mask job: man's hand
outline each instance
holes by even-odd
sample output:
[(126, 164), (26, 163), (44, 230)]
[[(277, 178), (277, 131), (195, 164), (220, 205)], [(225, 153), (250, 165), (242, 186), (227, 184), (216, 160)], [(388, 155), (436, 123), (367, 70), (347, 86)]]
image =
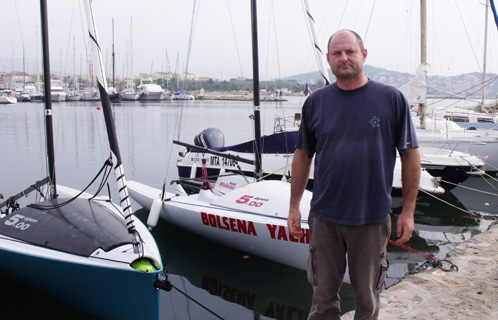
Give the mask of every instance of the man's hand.
[(295, 237), (297, 238), (301, 238), (302, 237), (304, 233), (302, 229), (301, 228), (301, 214), (299, 210), (300, 209), (295, 209), (291, 208), (289, 211), (289, 215), (288, 217), (287, 224), (289, 229), (289, 233)]
[(398, 240), (395, 242), (401, 244), (407, 242), (411, 238), (414, 228), (414, 218), (413, 214), (410, 214), (404, 211), (403, 211), (399, 217), (397, 223), (397, 234)]

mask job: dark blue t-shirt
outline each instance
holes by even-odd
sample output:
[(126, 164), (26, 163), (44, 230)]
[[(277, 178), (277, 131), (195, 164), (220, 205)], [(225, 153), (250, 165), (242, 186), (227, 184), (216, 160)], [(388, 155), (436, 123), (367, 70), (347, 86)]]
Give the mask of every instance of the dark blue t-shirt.
[(391, 193), (396, 155), (396, 148), (402, 154), (405, 149), (419, 147), (406, 100), (400, 91), (393, 87), (369, 80), (367, 84), (355, 90), (342, 90), (334, 83), (318, 90), (308, 97), (303, 106), (302, 119), (296, 146), (306, 152), (310, 158), (315, 156), (315, 170), (310, 215), (322, 219), (340, 224), (359, 225), (370, 223), (381, 223), (386, 221), (391, 207)]

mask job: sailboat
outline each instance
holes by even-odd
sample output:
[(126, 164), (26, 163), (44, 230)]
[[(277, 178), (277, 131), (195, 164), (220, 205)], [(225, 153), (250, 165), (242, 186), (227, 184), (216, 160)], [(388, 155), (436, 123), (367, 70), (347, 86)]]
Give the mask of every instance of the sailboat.
[[(487, 173), (498, 172), (498, 133), (494, 130), (469, 130), (446, 118), (440, 119), (436, 117), (426, 117), (426, 110), (427, 80), (427, 54), (425, 12), (425, 1), (421, 1), (421, 9), (422, 17), (421, 22), (421, 44), (422, 52), (420, 65), (418, 66), (415, 78), (400, 89), (407, 98), (410, 105), (419, 106), (419, 110), (416, 116), (414, 116), (414, 124), (416, 127), (417, 138), (420, 146), (437, 149), (444, 149), (472, 154), (485, 160), (485, 170)], [(494, 7), (494, 1), (490, 0), (493, 9)], [(498, 19), (494, 21), (498, 24)]]
[[(126, 81), (125, 88), (124, 90), (120, 92), (121, 97), (123, 101), (138, 101), (140, 98), (140, 94), (135, 90), (135, 86), (133, 82), (133, 52), (132, 47), (133, 49), (132, 32), (132, 18), (130, 18), (130, 54), (131, 56), (129, 64), (130, 66), (129, 77), (127, 77)], [(128, 55), (127, 58), (128, 60)]]
[[(161, 257), (155, 241), (145, 225), (133, 216), (132, 212), (111, 113), (100, 50), (95, 50), (96, 68), (111, 151), (111, 156), (105, 165), (114, 168), (120, 193), (120, 207), (105, 197), (95, 196), (56, 184), (52, 124), (47, 7), (46, 0), (41, 0), (45, 91), (45, 117), (47, 142), (48, 176), (0, 204), (0, 269), (2, 273), (52, 296), (87, 313), (102, 319), (159, 319), (159, 288), (164, 282)], [(90, 37), (94, 46), (99, 49), (91, 0), (85, 3)], [(39, 191), (46, 185), (49, 194), (41, 194), (45, 199), (23, 207), (17, 202), (33, 191)]]
[(13, 104), (17, 103), (17, 97), (16, 99), (15, 94), (12, 90), (4, 89), (5, 90), (0, 90), (0, 104)]
[[(162, 190), (133, 181), (128, 182), (131, 197), (143, 207), (150, 211), (147, 223), (150, 227), (154, 227), (160, 217), (178, 226), (197, 234), (248, 253), (300, 269), (306, 270), (306, 258), (308, 254), (309, 230), (307, 219), (312, 193), (306, 190), (301, 201), (302, 223), (304, 235), (300, 240), (289, 234), (287, 225), (290, 197), (290, 183), (283, 181), (275, 181), (265, 180), (254, 182), (261, 172), (261, 162), (256, 160), (254, 176), (250, 178), (239, 175), (221, 176), (212, 189), (208, 181), (198, 194), (187, 195), (182, 187), (177, 184), (175, 193), (166, 192), (164, 185)], [(256, 1), (251, 1), (253, 69), (253, 95), (256, 144), (260, 144), (260, 113), (259, 78)]]

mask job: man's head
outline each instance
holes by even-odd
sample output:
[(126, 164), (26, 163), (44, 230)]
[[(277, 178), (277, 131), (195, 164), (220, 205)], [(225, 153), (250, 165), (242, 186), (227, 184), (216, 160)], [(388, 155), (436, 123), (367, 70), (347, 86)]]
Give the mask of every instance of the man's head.
[(330, 37), (328, 44), (328, 48), (327, 59), (333, 73), (339, 81), (349, 79), (359, 79), (363, 77), (363, 63), (366, 61), (367, 51), (364, 47), (361, 37), (353, 31), (349, 30), (339, 30)]

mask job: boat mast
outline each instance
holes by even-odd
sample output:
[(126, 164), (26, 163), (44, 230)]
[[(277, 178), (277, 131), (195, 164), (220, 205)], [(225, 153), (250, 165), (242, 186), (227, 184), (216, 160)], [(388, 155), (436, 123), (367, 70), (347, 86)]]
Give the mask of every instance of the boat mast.
[(48, 167), (48, 174), (50, 179), (49, 186), (49, 195), (51, 199), (57, 198), (55, 164), (55, 155), (53, 139), (52, 107), (51, 92), (49, 46), (48, 29), (47, 6), (46, 0), (40, 0), (41, 15), (42, 37), (43, 74), (44, 80), (45, 111), (46, 143)]
[(73, 78), (74, 76), (73, 80), (74, 92), (76, 93), (78, 92), (77, 83), (76, 68), (75, 51), (75, 37), (73, 37)]
[(112, 21), (112, 65), (113, 83), (113, 88), (116, 89), (115, 82), (115, 57), (114, 40), (114, 18)]
[(305, 9), (308, 23), (312, 36), (312, 39), (315, 50), (315, 56), (320, 69), (322, 79), (324, 87), (330, 83), (330, 81), (327, 69), (325, 65), (324, 54), (319, 46), (319, 42), (316, 30), (315, 23), (309, 4), (309, 0), (304, 0)]
[[(426, 22), (426, 0), (420, 0), (420, 6), (421, 28), (421, 63), (424, 67), (427, 63), (427, 45)], [(426, 128), (425, 124), (426, 110), (426, 92), (422, 98), (421, 102), (419, 104), (420, 128), (424, 129)], [(427, 90), (425, 85), (424, 90)]]
[[(89, 31), (90, 41), (93, 48), (93, 57), (96, 76), (106, 125), (115, 175), (119, 192), (120, 200), (129, 233), (138, 236), (135, 229), (132, 210), (124, 173), (115, 127), (109, 96), (107, 90), (107, 85), (101, 50), (99, 45), (96, 27), (91, 0), (84, 1)], [(135, 239), (138, 244), (140, 239)], [(137, 245), (136, 249), (140, 250)]]
[(255, 146), (254, 144), (255, 152), (255, 175), (258, 180), (262, 176), (262, 163), (261, 154), (262, 150), (261, 145), (261, 131), (260, 108), (260, 98), (259, 75), (259, 67), (258, 44), (257, 21), (257, 5), (256, 0), (251, 0), (251, 19), (252, 41), (252, 52), (253, 74), (253, 91), (254, 111), (255, 135)]
[(486, 5), (485, 14), (485, 25), (484, 46), (483, 67), (483, 90), (482, 94), (481, 107), (480, 105), (481, 112), (485, 112), (485, 90), (486, 86), (484, 85), (486, 80), (486, 69), (487, 51), (487, 47), (488, 27), (488, 18), (489, 4), (489, 0), (486, 0), (486, 2), (485, 7)]

